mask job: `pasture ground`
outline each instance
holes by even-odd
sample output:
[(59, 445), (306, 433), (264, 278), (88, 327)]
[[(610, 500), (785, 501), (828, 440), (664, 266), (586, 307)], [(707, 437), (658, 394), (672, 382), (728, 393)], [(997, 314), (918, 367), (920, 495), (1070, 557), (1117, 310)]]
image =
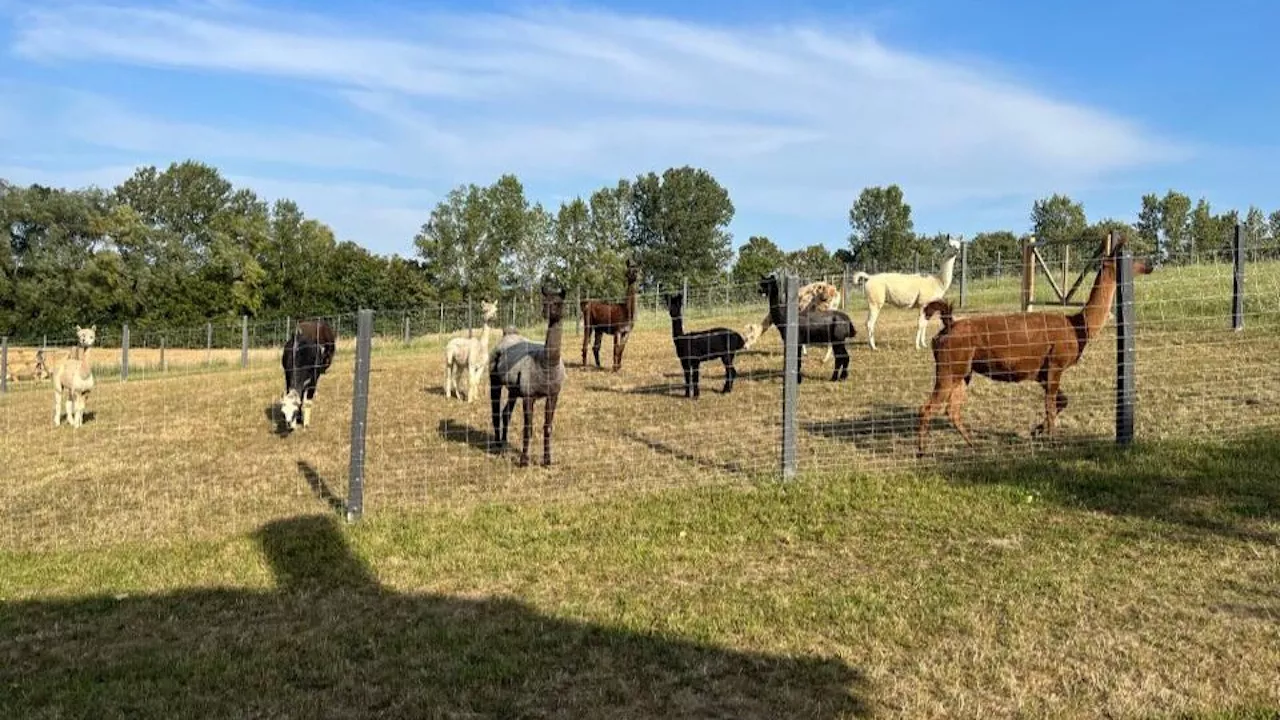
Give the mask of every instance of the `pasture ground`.
[[(346, 342), (322, 383), (313, 428), (285, 437), (274, 434), (269, 407), (282, 386), (277, 355), (264, 351), (247, 370), (149, 374), (99, 384), (83, 429), (52, 428), (48, 387), (13, 392), (0, 401), (0, 508), (0, 705), (26, 717), (560, 716), (911, 717), (975, 716), (1273, 717), (1280, 705), (1280, 438), (1277, 434), (1277, 295), (1260, 299), (1243, 334), (1225, 331), (1216, 303), (1187, 280), (1219, 271), (1196, 268), (1140, 279), (1138, 445), (1112, 448), (1115, 337), (1110, 328), (1066, 379), (1070, 403), (1057, 440), (1033, 442), (1026, 436), (1043, 411), (1037, 388), (974, 381), (965, 415), (980, 443), (970, 451), (943, 420), (933, 432), (928, 458), (914, 458), (914, 413), (932, 386), (929, 355), (911, 349), (913, 318), (905, 310), (882, 314), (877, 354), (866, 349), (860, 306), (851, 311), (860, 328), (848, 382), (831, 384), (812, 349), (800, 398), (800, 478), (777, 484), (781, 356), (775, 332), (741, 358), (734, 393), (721, 396), (719, 364), (704, 366), (702, 399), (685, 401), (664, 318), (645, 318), (617, 374), (578, 367), (581, 337), (565, 333), (569, 379), (554, 430), (555, 466), (523, 468), (486, 452), (488, 405), (443, 398), (441, 340), (378, 344), (371, 381), (365, 520), (345, 528), (333, 521), (345, 495), (352, 359)], [(687, 327), (742, 326), (761, 311), (695, 314)], [(976, 290), (973, 307), (1007, 307), (1008, 292)]]

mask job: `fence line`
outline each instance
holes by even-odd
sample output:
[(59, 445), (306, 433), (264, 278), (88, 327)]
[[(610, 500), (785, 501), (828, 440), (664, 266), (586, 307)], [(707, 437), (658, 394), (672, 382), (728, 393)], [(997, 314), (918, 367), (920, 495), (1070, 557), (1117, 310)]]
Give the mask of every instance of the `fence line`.
[[(1117, 353), (1090, 347), (1065, 377), (1073, 398), (1057, 437), (1030, 441), (1026, 431), (1039, 417), (1042, 395), (1035, 383), (974, 382), (965, 412), (978, 434), (977, 449), (966, 449), (944, 416), (930, 437), (930, 451), (920, 458), (912, 442), (934, 372), (933, 354), (911, 347), (917, 309), (885, 310), (875, 352), (865, 347), (863, 306), (856, 290), (843, 304), (857, 330), (849, 379), (833, 383), (822, 377), (824, 347), (803, 348), (795, 331), (781, 344), (771, 333), (737, 355), (740, 379), (730, 394), (710, 392), (697, 401), (683, 399), (680, 368), (671, 346), (671, 317), (648, 291), (619, 374), (580, 367), (568, 323), (578, 307), (566, 305), (563, 357), (569, 373), (553, 430), (558, 450), (552, 469), (519, 469), (490, 453), (487, 392), (471, 403), (442, 397), (443, 347), (449, 337), (465, 337), (468, 304), (428, 306), (417, 311), (366, 310), (327, 318), (340, 337), (335, 363), (319, 383), (316, 425), (290, 434), (280, 431), (274, 406), (281, 393), (280, 344), (297, 321), (228, 321), (161, 330), (103, 329), (92, 359), (98, 382), (87, 406), (92, 419), (77, 430), (49, 428), (47, 394), (14, 391), (51, 387), (10, 377), (29, 365), (36, 349), (1, 337), (0, 467), (18, 468), (18, 482), (0, 483), (0, 545), (56, 544), (69, 536), (126, 538), (164, 526), (239, 524), (321, 496), (353, 522), (370, 513), (413, 506), (649, 489), (659, 484), (758, 482), (800, 476), (987, 463), (1086, 444), (1201, 439), (1280, 421), (1280, 394), (1271, 386), (1280, 354), (1280, 264), (1262, 261), (1235, 235), (1229, 263), (1163, 266), (1148, 276), (1133, 277), (1122, 246), (1113, 319), (1093, 342), (1105, 347), (1114, 331)], [(738, 331), (769, 312), (756, 283), (680, 284), (695, 301), (684, 319), (685, 333), (723, 326)], [(1019, 311), (1021, 277), (972, 267), (962, 246), (957, 288), (946, 297), (964, 300), (962, 315)], [(499, 308), (530, 341), (544, 343), (547, 320), (522, 296), (519, 307)], [(782, 283), (787, 305), (783, 328), (798, 327), (798, 289), (813, 279), (788, 273)], [(67, 471), (81, 462), (96, 462), (91, 484)], [(1087, 269), (1088, 253), (1072, 252), (1070, 271)], [(494, 323), (488, 344), (494, 349), (507, 323)], [(151, 382), (169, 367), (174, 382)], [(797, 359), (812, 382), (798, 383)], [(832, 282), (848, 286), (848, 269)], [(75, 342), (54, 337), (50, 349)], [(281, 439), (264, 431), (264, 415)], [(118, 358), (120, 384), (111, 381)]]

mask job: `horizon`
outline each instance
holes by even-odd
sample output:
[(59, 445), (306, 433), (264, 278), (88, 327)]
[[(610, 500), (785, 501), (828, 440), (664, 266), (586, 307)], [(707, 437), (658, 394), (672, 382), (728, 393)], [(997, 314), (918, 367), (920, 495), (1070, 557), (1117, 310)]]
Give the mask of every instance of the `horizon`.
[(824, 1), (784, 8), (712, 2), (691, 9), (668, 2), (524, 3), (389, 5), (367, 12), (344, 0), (309, 9), (227, 0), (98, 4), (52, 1), (35, 10), (0, 0), (0, 40), (9, 58), (0, 86), (25, 101), (0, 108), (0, 177), (19, 184), (114, 187), (139, 167), (197, 159), (268, 201), (287, 196), (337, 234), (378, 254), (416, 257), (412, 238), (437, 203), (457, 184), (489, 185), (505, 172), (519, 176), (529, 198), (554, 212), (560, 202), (647, 172), (686, 165), (707, 169), (726, 187), (736, 207), (730, 230), (735, 251), (753, 235), (767, 236), (786, 252), (821, 243), (831, 251), (847, 247), (848, 209), (864, 186), (901, 185), (918, 233), (1027, 232), (1032, 202), (1059, 192), (1083, 203), (1089, 220), (1135, 221), (1143, 194), (1175, 189), (1215, 209), (1280, 209), (1280, 182), (1270, 130), (1280, 94), (1265, 78), (1280, 56), (1264, 37), (1280, 9), (1242, 1), (1216, 13), (1158, 13), (1155, 3), (1081, 4), (1073, 11), (1014, 4), (859, 3), (852, 11)]

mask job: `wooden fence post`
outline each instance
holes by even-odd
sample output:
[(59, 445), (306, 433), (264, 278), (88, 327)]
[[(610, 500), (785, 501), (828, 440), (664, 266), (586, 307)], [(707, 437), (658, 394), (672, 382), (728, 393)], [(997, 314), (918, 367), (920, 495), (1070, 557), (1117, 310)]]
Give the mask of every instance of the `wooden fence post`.
[(1022, 240), (1022, 281), (1021, 304), (1023, 312), (1028, 312), (1032, 310), (1033, 304), (1035, 272), (1034, 257), (1034, 249), (1035, 237), (1031, 236)]
[(161, 334), (160, 341), (160, 358), (159, 363), (161, 372), (167, 372), (166, 347), (166, 337)]
[(247, 315), (242, 315), (242, 329), (241, 365), (242, 369), (248, 367), (249, 335), (247, 319)]
[(130, 336), (128, 324), (126, 322), (122, 327), (122, 334), (121, 345), (122, 359), (121, 382), (127, 381), (129, 370), (129, 346)]
[(968, 277), (968, 264), (967, 260), (968, 252), (968, 243), (962, 241), (960, 247), (960, 263), (961, 267), (960, 282), (960, 291), (959, 304), (960, 308), (965, 308), (967, 301)]
[(1134, 283), (1131, 250), (1126, 246), (1121, 248), (1117, 258), (1117, 290), (1115, 298), (1115, 311), (1117, 334), (1116, 428), (1116, 442), (1121, 445), (1130, 445), (1134, 435), (1136, 377), (1136, 352), (1134, 314)]
[(206, 322), (206, 366), (211, 366), (212, 362), (212, 340), (213, 334), (211, 322)]
[(8, 393), (8, 336), (0, 337), (0, 393)]

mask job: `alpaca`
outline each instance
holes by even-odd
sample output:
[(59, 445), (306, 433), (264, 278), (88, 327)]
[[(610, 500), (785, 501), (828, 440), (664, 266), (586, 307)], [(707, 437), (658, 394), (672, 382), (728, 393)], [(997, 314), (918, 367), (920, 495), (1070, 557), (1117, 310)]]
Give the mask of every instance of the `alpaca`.
[[(835, 364), (831, 381), (846, 379), (848, 375), (849, 355), (845, 343), (856, 336), (856, 330), (848, 315), (837, 310), (799, 312), (797, 327), (797, 340), (801, 349), (808, 344), (822, 344), (831, 346), (834, 350)], [(785, 302), (780, 296), (780, 284), (775, 273), (763, 277), (760, 283), (760, 291), (768, 297), (772, 324), (776, 326), (785, 344), (786, 336), (785, 318), (786, 311)], [(796, 359), (797, 382), (802, 382), (803, 377), (800, 369), (802, 353), (798, 352)]]
[(13, 382), (30, 380), (35, 381), (42, 381), (50, 378), (51, 374), (47, 366), (44, 349), (35, 350), (34, 358), (29, 360), (25, 351), (15, 349), (10, 351), (7, 368), (6, 381)]
[(623, 353), (631, 332), (636, 312), (636, 292), (641, 268), (629, 258), (626, 264), (627, 295), (624, 304), (608, 303), (597, 301), (582, 301), (580, 308), (583, 320), (583, 333), (582, 366), (587, 367), (587, 350), (589, 339), (593, 337), (592, 350), (597, 369), (601, 367), (600, 350), (604, 334), (608, 333), (614, 337), (612, 371), (617, 373), (620, 369)]
[[(549, 466), (551, 462), (551, 440), (553, 423), (559, 397), (566, 375), (561, 353), (563, 309), (566, 291), (543, 288), (543, 316), (549, 321), (545, 345), (531, 342), (516, 334), (505, 336), (490, 358), (490, 389), (492, 421), (494, 432), (492, 443), (500, 453), (505, 451), (510, 420), (517, 398), (522, 399), (524, 420), (520, 466), (528, 466), (534, 406), (536, 399), (545, 398), (545, 415), (543, 431), (543, 464)], [(508, 392), (507, 404), (502, 408), (502, 392), (505, 387)]]
[(283, 349), (281, 362), (285, 377), (285, 392), (279, 402), (280, 412), (289, 431), (297, 427), (299, 416), (304, 429), (310, 426), (313, 401), (317, 390), (319, 377), (327, 371), (333, 358), (335, 346), (332, 329), (322, 321), (299, 323), (294, 334), (287, 342)]
[(489, 337), (491, 329), (491, 322), (497, 317), (498, 307), (495, 302), (482, 301), (483, 328), (479, 339), (473, 337), (452, 339), (447, 345), (445, 353), (445, 398), (456, 396), (462, 399), (460, 385), (464, 375), (467, 383), (466, 402), (474, 402), (481, 379), (487, 368), (489, 356)]
[[(960, 418), (966, 390), (974, 372), (999, 382), (1023, 382), (1034, 378), (1045, 390), (1045, 420), (1033, 431), (1033, 435), (1052, 434), (1058, 414), (1067, 407), (1067, 397), (1060, 389), (1063, 372), (1078, 363), (1090, 341), (1096, 337), (1105, 323), (1115, 295), (1118, 254), (1123, 239), (1104, 260), (1085, 305), (1079, 312), (1069, 315), (1052, 312), (1025, 312), (953, 318), (951, 304), (943, 300), (931, 301), (925, 308), (926, 316), (941, 313), (943, 328), (932, 340), (936, 377), (933, 392), (921, 410), (918, 432), (918, 453), (922, 455), (931, 417), (940, 407), (945, 406), (950, 420), (971, 448), (974, 440)], [(1153, 268), (1141, 260), (1134, 260), (1133, 267), (1135, 274), (1149, 274)]]
[(721, 393), (727, 394), (731, 392), (737, 373), (733, 364), (735, 354), (745, 346), (745, 340), (738, 332), (722, 327), (685, 333), (683, 327), (683, 293), (666, 298), (666, 304), (671, 318), (673, 342), (684, 372), (686, 398), (700, 396), (699, 385), (700, 362), (719, 358), (725, 366), (725, 382)]
[(57, 428), (61, 423), (64, 393), (66, 397), (65, 413), (70, 426), (77, 428), (82, 426), (86, 397), (95, 386), (95, 382), (88, 356), (90, 349), (96, 341), (96, 324), (88, 328), (76, 327), (77, 344), (70, 355), (59, 364), (53, 375), (54, 403), (53, 425)]
[[(840, 308), (842, 297), (838, 288), (831, 284), (823, 281), (815, 281), (800, 288), (798, 292), (798, 304), (801, 312), (836, 310)], [(746, 326), (746, 339), (747, 343), (744, 349), (750, 348), (773, 324), (771, 313), (766, 313), (760, 324), (751, 323)], [(825, 365), (832, 358), (832, 349), (829, 345), (821, 363)], [(807, 346), (804, 350), (807, 356)]]
[(949, 248), (942, 262), (939, 276), (888, 272), (869, 275), (864, 272), (857, 272), (852, 279), (855, 286), (862, 285), (868, 305), (867, 327), (869, 347), (873, 350), (877, 349), (875, 341), (875, 329), (878, 317), (883, 307), (887, 304), (902, 308), (920, 308), (915, 339), (916, 350), (926, 348), (926, 329), (928, 320), (923, 309), (930, 301), (942, 299), (952, 283), (954, 267), (960, 248), (960, 241), (952, 239), (948, 241)]

